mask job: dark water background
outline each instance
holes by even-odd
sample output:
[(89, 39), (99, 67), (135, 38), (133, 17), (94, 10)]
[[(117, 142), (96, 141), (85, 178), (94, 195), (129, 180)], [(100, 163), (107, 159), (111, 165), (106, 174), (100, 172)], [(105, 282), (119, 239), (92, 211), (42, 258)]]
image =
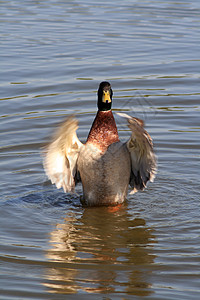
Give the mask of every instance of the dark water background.
[[(199, 0), (109, 1), (72, 1), (46, 0), (42, 1), (8, 0), (0, 2), (1, 37), (0, 148), (0, 299), (183, 299), (199, 299), (200, 295), (200, 182), (199, 178), (200, 146), (200, 100), (199, 84), (200, 56), (200, 4)], [(125, 112), (145, 120), (147, 128), (154, 140), (158, 159), (158, 172), (155, 182), (144, 192), (129, 196), (125, 205), (118, 211), (106, 208), (83, 208), (79, 201), (81, 186), (77, 187), (77, 195), (69, 195), (57, 190), (48, 182), (43, 170), (40, 152), (55, 126), (69, 114), (76, 114), (80, 125), (78, 135), (81, 140), (85, 141), (96, 111), (96, 91), (101, 80), (110, 80), (114, 91), (113, 111)], [(126, 141), (130, 134), (123, 120), (116, 115), (116, 120), (121, 138)]]

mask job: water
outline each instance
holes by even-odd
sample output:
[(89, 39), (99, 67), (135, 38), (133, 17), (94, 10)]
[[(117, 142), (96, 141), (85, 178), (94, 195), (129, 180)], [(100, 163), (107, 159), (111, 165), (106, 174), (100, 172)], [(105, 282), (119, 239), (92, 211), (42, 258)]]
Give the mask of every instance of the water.
[[(1, 197), (0, 238), (0, 299), (188, 299), (199, 299), (200, 289), (199, 159), (200, 155), (199, 90), (200, 4), (198, 0), (111, 1), (25, 1), (0, 1), (1, 11), (1, 49), (0, 154), (1, 178), (0, 193)], [(127, 197), (127, 201), (121, 209), (115, 210), (108, 208), (83, 208), (80, 204), (81, 185), (77, 189), (77, 195), (69, 195), (55, 189), (47, 180), (42, 167), (41, 148), (48, 140), (54, 127), (69, 114), (76, 114), (80, 125), (78, 135), (81, 140), (85, 140), (96, 112), (96, 91), (101, 80), (109, 80), (114, 91), (113, 110), (125, 112), (145, 120), (147, 129), (153, 138), (158, 158), (158, 172), (155, 182), (144, 191)], [(130, 134), (123, 120), (116, 115), (116, 119), (121, 139), (126, 141)]]

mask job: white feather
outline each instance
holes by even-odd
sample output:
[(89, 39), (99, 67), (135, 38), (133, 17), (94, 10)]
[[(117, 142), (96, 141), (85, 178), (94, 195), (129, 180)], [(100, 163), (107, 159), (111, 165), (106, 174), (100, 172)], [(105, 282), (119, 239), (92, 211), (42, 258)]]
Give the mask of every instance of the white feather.
[(70, 117), (59, 127), (54, 135), (52, 142), (45, 148), (44, 155), (44, 167), (47, 175), (53, 184), (55, 184), (58, 189), (62, 187), (66, 193), (67, 192), (74, 191), (75, 183), (74, 176), (75, 178), (76, 170), (77, 160), (80, 150), (83, 145), (79, 140), (76, 134), (76, 130), (78, 127), (76, 118)]

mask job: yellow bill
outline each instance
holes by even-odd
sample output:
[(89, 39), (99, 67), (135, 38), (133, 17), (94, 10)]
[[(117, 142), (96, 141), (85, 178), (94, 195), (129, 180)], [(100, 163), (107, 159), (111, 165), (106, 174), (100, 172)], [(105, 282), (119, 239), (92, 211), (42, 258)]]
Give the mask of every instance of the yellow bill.
[(102, 102), (106, 103), (110, 103), (111, 102), (110, 93), (109, 91), (103, 91), (103, 93)]

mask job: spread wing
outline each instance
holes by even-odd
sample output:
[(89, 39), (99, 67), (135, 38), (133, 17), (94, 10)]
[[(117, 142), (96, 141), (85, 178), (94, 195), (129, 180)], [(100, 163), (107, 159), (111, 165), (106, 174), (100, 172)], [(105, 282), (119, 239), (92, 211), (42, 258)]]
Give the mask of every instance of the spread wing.
[(66, 121), (61, 124), (55, 133), (52, 140), (44, 149), (44, 161), (43, 163), (46, 174), (53, 184), (55, 184), (58, 189), (62, 187), (65, 192), (73, 192), (75, 187), (77, 170), (77, 160), (80, 150), (83, 145), (79, 140), (76, 134), (76, 131), (78, 127), (78, 121), (73, 117), (69, 117)]
[(144, 123), (142, 120), (125, 115), (127, 114), (118, 113), (119, 115), (128, 119), (128, 125), (132, 132), (131, 136), (126, 144), (130, 154), (131, 160), (131, 171), (130, 186), (134, 189), (131, 191), (131, 195), (139, 190), (143, 190), (146, 186), (146, 183), (149, 181), (153, 182), (155, 177), (157, 168), (156, 157), (154, 153), (152, 139), (148, 133), (144, 128)]

